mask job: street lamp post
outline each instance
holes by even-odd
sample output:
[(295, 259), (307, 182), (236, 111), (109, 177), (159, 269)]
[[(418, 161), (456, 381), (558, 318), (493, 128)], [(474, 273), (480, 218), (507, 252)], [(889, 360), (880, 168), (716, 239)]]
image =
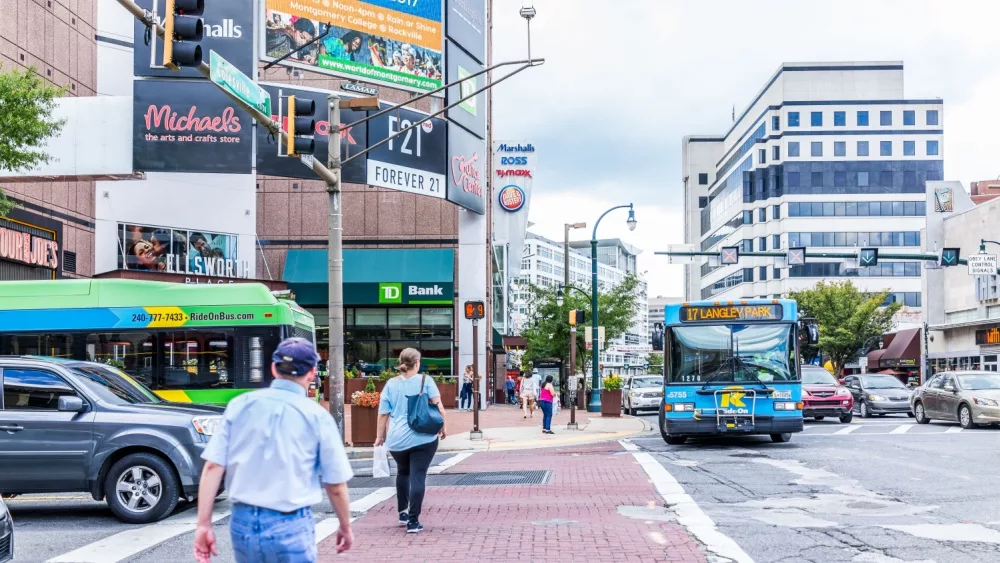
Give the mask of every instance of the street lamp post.
[[(570, 327), (570, 355), (569, 359), (570, 371), (570, 381), (576, 381), (575, 367), (577, 328), (575, 324)], [(557, 305), (561, 308), (564, 302), (564, 290), (568, 292), (569, 288), (575, 290), (588, 297), (584, 291), (572, 285), (567, 284), (557, 289), (556, 297)], [(571, 401), (571, 418), (566, 430), (579, 430), (575, 415), (577, 406), (578, 399), (575, 395)], [(585, 393), (582, 387), (577, 390), (577, 396), (582, 400)]]
[(600, 351), (599, 338), (598, 283), (598, 249), (597, 230), (602, 219), (609, 213), (617, 209), (628, 208), (629, 212), (627, 223), (629, 230), (634, 230), (637, 222), (634, 213), (633, 204), (616, 206), (607, 210), (599, 217), (594, 226), (591, 242), (592, 276), (591, 296), (592, 304), (592, 336), (593, 340), (592, 353), (592, 382), (591, 399), (587, 408), (588, 412), (600, 412), (601, 408), (600, 389), (599, 391), (600, 382), (599, 355)]
[[(571, 223), (564, 224), (564, 279), (563, 286), (568, 287), (570, 283), (570, 268), (569, 245), (569, 234), (571, 229), (577, 229), (586, 228), (586, 222)], [(567, 374), (565, 383), (568, 385), (568, 378), (575, 378), (575, 366), (571, 357), (571, 361), (566, 372)], [(575, 339), (570, 338), (575, 344)], [(561, 303), (558, 305), (561, 307)]]

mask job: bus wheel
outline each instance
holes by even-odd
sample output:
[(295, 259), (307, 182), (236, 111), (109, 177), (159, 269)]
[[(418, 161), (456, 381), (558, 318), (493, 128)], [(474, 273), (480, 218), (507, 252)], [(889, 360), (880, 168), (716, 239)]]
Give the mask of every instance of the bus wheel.
[(784, 443), (790, 441), (791, 437), (791, 433), (780, 433), (778, 434), (772, 434), (770, 435), (773, 442), (780, 443)]
[(664, 437), (665, 441), (668, 445), (683, 445), (686, 441), (688, 437), (685, 436), (668, 435)]

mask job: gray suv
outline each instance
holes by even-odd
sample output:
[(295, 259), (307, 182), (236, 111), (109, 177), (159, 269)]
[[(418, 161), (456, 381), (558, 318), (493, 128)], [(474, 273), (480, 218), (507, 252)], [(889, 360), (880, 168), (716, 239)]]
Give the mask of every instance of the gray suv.
[(105, 498), (114, 515), (128, 523), (148, 523), (169, 516), (181, 497), (189, 501), (195, 498), (203, 462), (200, 456), (220, 420), (223, 407), (166, 402), (123, 372), (104, 364), (48, 358), (0, 356), (0, 493), (7, 495), (58, 492), (89, 492), (96, 501)]

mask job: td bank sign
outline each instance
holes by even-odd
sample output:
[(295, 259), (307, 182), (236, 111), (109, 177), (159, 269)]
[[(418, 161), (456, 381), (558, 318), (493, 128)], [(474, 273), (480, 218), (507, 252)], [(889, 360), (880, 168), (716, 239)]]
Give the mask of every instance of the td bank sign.
[(382, 282), (377, 285), (377, 300), (378, 304), (451, 305), (454, 300), (454, 287), (452, 283), (416, 283), (394, 282)]

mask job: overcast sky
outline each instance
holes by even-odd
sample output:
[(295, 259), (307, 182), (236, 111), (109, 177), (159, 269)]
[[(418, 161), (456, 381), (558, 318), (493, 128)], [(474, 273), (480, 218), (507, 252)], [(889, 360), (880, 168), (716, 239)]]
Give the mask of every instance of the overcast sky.
[[(625, 226), (626, 211), (617, 211), (603, 220), (598, 238), (620, 237), (644, 250), (638, 262), (650, 285), (650, 295), (683, 295), (682, 269), (651, 253), (683, 240), (680, 138), (687, 134), (720, 134), (729, 129), (733, 105), (738, 116), (782, 62), (821, 61), (904, 61), (906, 98), (944, 98), (945, 179), (968, 182), (1000, 176), (1000, 41), (1000, 3), (992, 1), (856, 0), (681, 1), (665, 0), (494, 0), (494, 62), (526, 57), (526, 24), (517, 14), (522, 5), (535, 5), (537, 16), (532, 22), (532, 56), (546, 58), (545, 66), (529, 69), (497, 87), (493, 96), (496, 138), (530, 140), (537, 148), (538, 165), (530, 207), (531, 231), (561, 241), (564, 222), (593, 221), (608, 207), (633, 201), (640, 226), (630, 234)], [(590, 228), (574, 233), (573, 238), (590, 239)]]

